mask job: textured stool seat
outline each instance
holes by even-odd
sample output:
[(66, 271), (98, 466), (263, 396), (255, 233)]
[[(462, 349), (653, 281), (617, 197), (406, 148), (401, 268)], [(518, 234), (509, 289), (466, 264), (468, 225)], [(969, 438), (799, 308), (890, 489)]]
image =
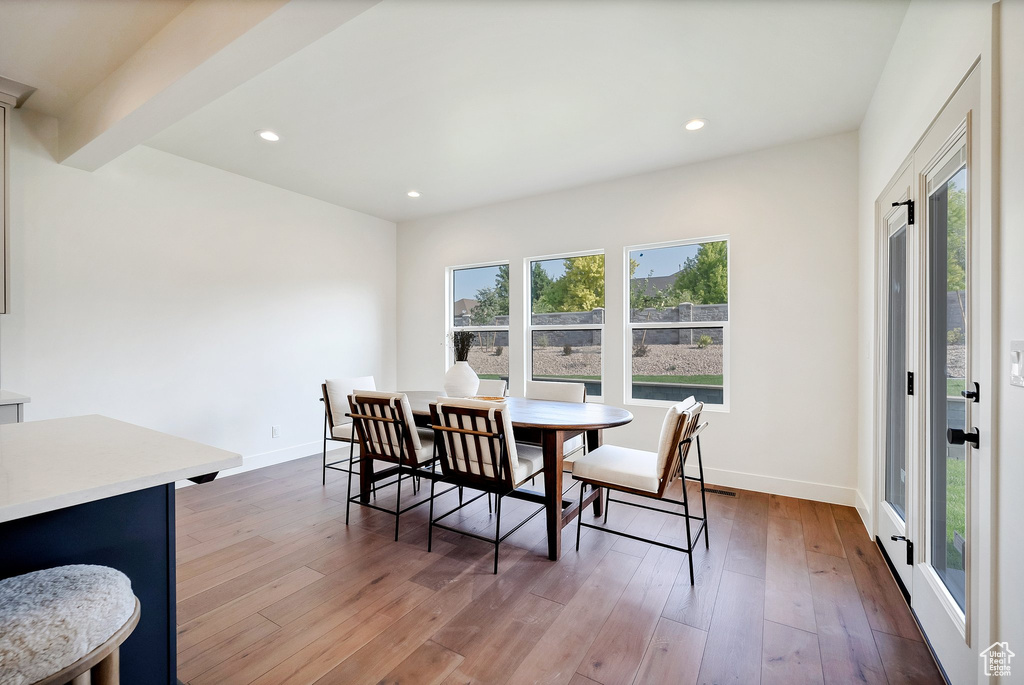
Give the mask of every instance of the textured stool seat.
[(112, 568), (90, 565), (71, 565), (48, 569), (0, 580), (0, 685), (17, 685), (37, 683), (64, 671), (106, 644), (133, 619), (137, 621), (137, 603), (127, 576)]

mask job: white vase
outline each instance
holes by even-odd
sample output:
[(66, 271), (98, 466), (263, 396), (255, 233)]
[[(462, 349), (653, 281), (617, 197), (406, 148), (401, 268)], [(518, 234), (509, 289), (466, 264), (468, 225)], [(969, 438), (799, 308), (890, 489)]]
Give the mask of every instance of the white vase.
[(479, 378), (467, 361), (456, 361), (454, 365), (447, 371), (443, 387), (448, 397), (471, 397), (475, 396), (479, 387)]

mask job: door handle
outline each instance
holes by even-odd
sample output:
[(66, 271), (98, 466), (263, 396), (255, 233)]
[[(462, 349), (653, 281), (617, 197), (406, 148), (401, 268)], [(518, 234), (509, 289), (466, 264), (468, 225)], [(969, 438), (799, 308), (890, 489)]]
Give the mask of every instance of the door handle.
[(914, 562), (913, 555), (913, 542), (906, 537), (901, 535), (897, 535), (891, 535), (891, 540), (896, 542), (901, 541), (905, 542), (907, 546), (907, 564), (913, 566)]
[(950, 445), (962, 445), (966, 443), (971, 443), (976, 450), (979, 447), (980, 435), (977, 429), (975, 428), (968, 432), (955, 428), (949, 428), (947, 431), (947, 440)]
[(961, 391), (961, 396), (967, 399), (971, 400), (975, 403), (980, 402), (980, 386), (978, 382), (973, 382), (973, 390), (965, 390)]

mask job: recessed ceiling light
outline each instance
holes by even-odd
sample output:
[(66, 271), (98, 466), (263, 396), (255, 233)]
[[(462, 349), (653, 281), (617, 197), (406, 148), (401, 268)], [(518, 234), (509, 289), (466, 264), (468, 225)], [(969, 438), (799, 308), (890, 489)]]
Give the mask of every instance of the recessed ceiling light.
[(412, 190), (407, 193), (408, 197), (412, 198), (416, 198), (420, 197), (421, 193), (420, 192), (415, 190)]
[(686, 130), (692, 131), (696, 131), (702, 129), (706, 125), (707, 121), (703, 119), (692, 119), (685, 124)]
[(280, 140), (280, 136), (276, 133), (270, 130), (263, 129), (265, 130), (259, 130), (255, 132), (257, 136), (263, 140), (270, 142), (276, 142)]

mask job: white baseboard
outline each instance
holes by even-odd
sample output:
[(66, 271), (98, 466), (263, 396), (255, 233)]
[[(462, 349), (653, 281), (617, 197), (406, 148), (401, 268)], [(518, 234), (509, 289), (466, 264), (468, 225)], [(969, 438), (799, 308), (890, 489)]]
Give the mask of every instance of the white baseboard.
[[(730, 487), (798, 498), (851, 506), (857, 503), (857, 493), (854, 488), (755, 474), (711, 468), (705, 468), (705, 482)], [(697, 476), (697, 465), (691, 465), (687, 470), (687, 475)]]
[[(256, 469), (270, 466), (322, 453), (323, 444), (320, 440), (314, 442), (297, 445), (279, 450), (247, 456), (243, 456), (243, 465), (220, 472), (218, 478), (242, 473)], [(192, 485), (191, 481), (176, 481), (176, 489)], [(329, 455), (335, 450), (328, 450)]]
[(863, 523), (866, 529), (873, 538), (871, 522), (871, 507), (864, 498), (861, 492), (857, 490), (857, 502), (856, 507)]

